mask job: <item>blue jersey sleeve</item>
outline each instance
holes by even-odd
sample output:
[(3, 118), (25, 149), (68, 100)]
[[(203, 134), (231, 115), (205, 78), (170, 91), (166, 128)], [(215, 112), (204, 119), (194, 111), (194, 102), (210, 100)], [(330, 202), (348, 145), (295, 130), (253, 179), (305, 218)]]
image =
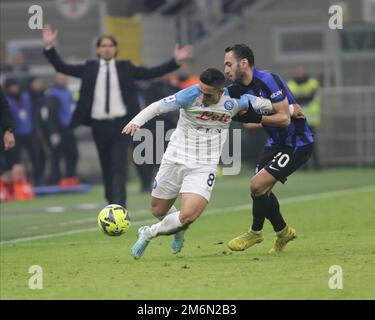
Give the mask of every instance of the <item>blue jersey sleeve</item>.
[(185, 108), (191, 105), (198, 96), (199, 96), (200, 92), (198, 86), (192, 86), (178, 92), (175, 94), (164, 98), (160, 100), (159, 101), (162, 110), (166, 111), (166, 112), (179, 109), (180, 108)]
[(269, 73), (264, 77), (261, 80), (265, 85), (268, 89), (269, 98), (273, 104), (281, 101), (285, 99), (286, 95), (286, 93), (283, 85), (279, 77), (273, 74)]
[(176, 93), (175, 95), (176, 99), (176, 103), (177, 103), (183, 108), (185, 108), (191, 106), (196, 99), (200, 95), (200, 91), (198, 85), (193, 85)]

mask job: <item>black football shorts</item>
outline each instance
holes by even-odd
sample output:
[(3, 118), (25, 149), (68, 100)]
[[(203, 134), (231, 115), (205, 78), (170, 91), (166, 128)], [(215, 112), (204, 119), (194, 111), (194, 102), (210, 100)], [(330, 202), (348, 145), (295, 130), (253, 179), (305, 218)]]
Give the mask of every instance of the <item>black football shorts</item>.
[(279, 181), (285, 184), (287, 177), (308, 161), (312, 153), (313, 149), (313, 143), (307, 145), (300, 147), (278, 147), (280, 146), (272, 147), (265, 147), (264, 150), (256, 167), (256, 173), (263, 169), (263, 168)]

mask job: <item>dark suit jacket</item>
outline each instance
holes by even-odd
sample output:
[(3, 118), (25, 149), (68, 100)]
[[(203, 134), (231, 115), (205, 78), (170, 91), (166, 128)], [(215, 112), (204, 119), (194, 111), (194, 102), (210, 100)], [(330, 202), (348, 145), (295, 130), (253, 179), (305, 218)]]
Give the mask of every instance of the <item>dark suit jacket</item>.
[(0, 133), (3, 132), (8, 131), (6, 130), (10, 129), (14, 130), (14, 125), (12, 116), (8, 102), (3, 91), (2, 87), (0, 85)]
[[(89, 60), (80, 65), (71, 65), (64, 63), (58, 54), (54, 47), (48, 50), (43, 51), (48, 60), (53, 66), (57, 72), (80, 78), (82, 79), (80, 91), (80, 97), (71, 122), (71, 127), (76, 127), (82, 125), (91, 126), (91, 111), (94, 98), (94, 93), (97, 76), (99, 68), (99, 60)], [(172, 58), (171, 60), (161, 65), (152, 68), (138, 67), (126, 60), (116, 61), (116, 66), (119, 80), (119, 84), (123, 100), (127, 108), (127, 119), (131, 120), (140, 110), (138, 99), (137, 87), (134, 81), (150, 79), (161, 76), (178, 68), (179, 67)]]

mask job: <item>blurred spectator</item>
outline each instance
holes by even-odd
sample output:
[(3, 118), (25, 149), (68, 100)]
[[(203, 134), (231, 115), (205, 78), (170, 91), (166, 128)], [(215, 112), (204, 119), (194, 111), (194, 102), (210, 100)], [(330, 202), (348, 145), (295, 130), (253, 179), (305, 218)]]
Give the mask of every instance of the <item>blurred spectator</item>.
[(191, 86), (191, 85), (198, 84), (199, 82), (199, 77), (196, 76), (191, 74), (189, 70), (189, 68), (186, 64), (182, 66), (180, 71), (177, 75), (178, 79), (178, 86), (179, 84), (180, 89), (184, 89)]
[(0, 173), (5, 170), (5, 165), (4, 152), (11, 149), (15, 147), (15, 138), (13, 133), (14, 129), (14, 125), (9, 105), (2, 88), (0, 85)]
[(32, 106), (32, 114), (33, 126), (38, 144), (38, 157), (40, 161), (40, 168), (43, 182), (45, 182), (45, 172), (49, 149), (49, 145), (48, 138), (46, 130), (46, 126), (43, 119), (43, 114), (46, 118), (46, 109), (45, 86), (44, 82), (41, 78), (37, 77), (32, 77), (29, 83), (28, 90)]
[(19, 82), (15, 79), (7, 79), (5, 82), (5, 92), (13, 118), (15, 126), (14, 134), (16, 139), (17, 145), (9, 154), (9, 158), (12, 166), (17, 163), (21, 163), (21, 151), (25, 150), (28, 154), (32, 164), (34, 183), (38, 185), (41, 183), (41, 178), (40, 161), (38, 157), (38, 147), (35, 132), (35, 128), (33, 127), (32, 112), (32, 106), (29, 94), (25, 92), (22, 92)]
[[(59, 183), (61, 187), (70, 186), (76, 186), (80, 183), (76, 175), (76, 170), (79, 156), (78, 151), (76, 138), (73, 131), (69, 126), (74, 108), (73, 94), (68, 88), (68, 78), (62, 74), (58, 73), (55, 77), (55, 84), (46, 91), (46, 104), (48, 112), (48, 117), (46, 123), (48, 135), (52, 153), (50, 177), (48, 183), (55, 184)], [(63, 178), (60, 168), (60, 160), (65, 159), (66, 172)]]
[(0, 177), (0, 203), (11, 201), (14, 199), (13, 194), (13, 188), (11, 175), (10, 171), (3, 173)]
[(3, 91), (2, 87), (0, 85), (0, 137), (2, 138), (0, 141), (0, 154), (4, 148), (5, 152), (6, 151), (11, 149), (15, 147), (15, 140), (13, 132), (14, 132), (14, 125), (12, 116), (8, 102)]
[(23, 201), (33, 199), (35, 196), (32, 187), (29, 182), (27, 178), (26, 172), (26, 168), (21, 164), (15, 164), (10, 172), (3, 174), (0, 178), (0, 202), (5, 202), (14, 200), (17, 201)]
[(318, 170), (320, 167), (320, 163), (318, 154), (317, 137), (317, 129), (320, 124), (321, 119), (320, 116), (320, 107), (319, 90), (320, 86), (319, 81), (315, 78), (308, 75), (304, 66), (300, 65), (296, 67), (294, 79), (288, 81), (288, 85), (293, 94), (295, 98), (297, 103), (301, 105), (303, 113), (307, 119), (314, 136), (315, 143), (314, 148), (312, 155), (312, 162), (314, 169)]
[(26, 62), (24, 55), (21, 51), (15, 51), (11, 56), (11, 62), (9, 65), (5, 65), (3, 69), (3, 71), (6, 75), (7, 78), (17, 79), (19, 82), (23, 90), (26, 90), (27, 87), (31, 77), (29, 67)]
[(26, 168), (21, 164), (17, 164), (12, 167), (12, 172), (13, 192), (13, 196), (14, 200), (19, 201), (33, 199), (34, 195), (33, 190), (28, 180), (26, 173)]

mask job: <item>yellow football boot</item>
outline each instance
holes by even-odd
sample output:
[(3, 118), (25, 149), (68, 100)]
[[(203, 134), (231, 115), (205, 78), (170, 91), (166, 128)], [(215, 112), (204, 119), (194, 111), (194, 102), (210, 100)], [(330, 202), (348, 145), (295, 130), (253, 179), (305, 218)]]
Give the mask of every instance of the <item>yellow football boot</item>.
[(250, 230), (250, 231), (247, 232), (235, 238), (228, 242), (227, 246), (233, 251), (241, 251), (245, 250), (254, 245), (263, 241), (264, 239), (262, 233), (257, 234)]
[(270, 253), (276, 252), (280, 252), (284, 249), (288, 242), (294, 240), (296, 237), (297, 239), (296, 230), (291, 227), (287, 226), (282, 230), (281, 234), (277, 235), (277, 237), (273, 247), (269, 252)]

